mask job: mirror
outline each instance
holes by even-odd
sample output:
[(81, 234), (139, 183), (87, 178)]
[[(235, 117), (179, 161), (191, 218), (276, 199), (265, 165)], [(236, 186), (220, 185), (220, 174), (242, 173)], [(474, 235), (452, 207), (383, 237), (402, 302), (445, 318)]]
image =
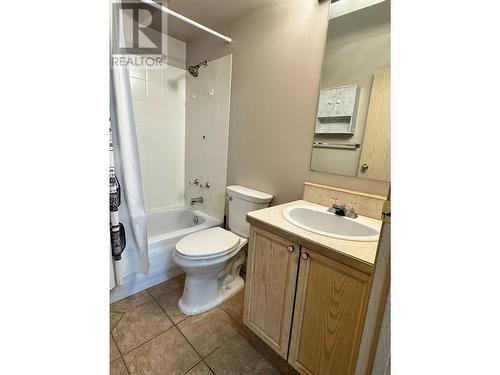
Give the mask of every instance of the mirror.
[(380, 1), (374, 5), (375, 1), (364, 1), (368, 6), (363, 7), (359, 1), (345, 0), (330, 4), (329, 22), (318, 99), (317, 115), (315, 120), (311, 162), (311, 170), (336, 174), (390, 181), (390, 1)]

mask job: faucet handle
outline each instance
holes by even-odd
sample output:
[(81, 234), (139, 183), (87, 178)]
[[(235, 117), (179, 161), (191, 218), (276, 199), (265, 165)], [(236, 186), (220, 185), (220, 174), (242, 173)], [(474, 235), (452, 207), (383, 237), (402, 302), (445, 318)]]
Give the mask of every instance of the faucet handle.
[(357, 202), (352, 201), (348, 203), (347, 207), (349, 211), (353, 213), (357, 213), (359, 208), (359, 203)]
[(192, 184), (199, 185), (199, 179), (197, 178), (194, 179), (189, 181), (189, 184)]
[(332, 197), (332, 206), (335, 205), (344, 207), (345, 206), (340, 200), (335, 197)]

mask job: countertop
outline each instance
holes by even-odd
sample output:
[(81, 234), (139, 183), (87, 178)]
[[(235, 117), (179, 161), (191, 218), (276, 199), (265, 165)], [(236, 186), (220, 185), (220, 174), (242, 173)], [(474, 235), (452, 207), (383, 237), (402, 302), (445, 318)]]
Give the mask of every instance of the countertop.
[[(374, 265), (377, 249), (378, 241), (368, 242), (345, 240), (329, 237), (314, 233), (298, 227), (287, 221), (283, 215), (283, 209), (289, 206), (298, 205), (312, 205), (310, 206), (329, 208), (314, 203), (302, 200), (295, 201), (247, 213), (247, 220), (250, 224), (255, 225), (284, 236), (299, 243), (303, 246), (308, 247), (334, 259), (338, 260), (366, 272), (371, 273)], [(362, 216), (375, 223), (380, 231), (382, 221)]]

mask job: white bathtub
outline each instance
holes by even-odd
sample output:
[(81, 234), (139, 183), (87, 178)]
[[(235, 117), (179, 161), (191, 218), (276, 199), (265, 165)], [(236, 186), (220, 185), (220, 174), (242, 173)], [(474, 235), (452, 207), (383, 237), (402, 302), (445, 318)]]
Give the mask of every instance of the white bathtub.
[[(111, 303), (169, 279), (182, 273), (180, 269), (175, 263), (172, 258), (172, 254), (178, 241), (185, 236), (194, 232), (212, 227), (220, 226), (222, 222), (199, 211), (183, 206), (171, 208), (151, 211), (147, 212), (148, 236), (148, 252), (149, 256), (150, 270), (148, 275), (138, 274), (132, 274), (126, 277), (123, 285), (115, 288), (111, 292)], [(197, 217), (197, 223), (194, 222)]]
[[(190, 209), (183, 206), (161, 210), (157, 210), (148, 212), (147, 216), (148, 225), (150, 274), (155, 274), (164, 270), (171, 270), (178, 267), (172, 260), (172, 254), (176, 244), (180, 239), (189, 234), (197, 231), (221, 225), (221, 222), (199, 211)], [(197, 217), (198, 223), (194, 222)]]

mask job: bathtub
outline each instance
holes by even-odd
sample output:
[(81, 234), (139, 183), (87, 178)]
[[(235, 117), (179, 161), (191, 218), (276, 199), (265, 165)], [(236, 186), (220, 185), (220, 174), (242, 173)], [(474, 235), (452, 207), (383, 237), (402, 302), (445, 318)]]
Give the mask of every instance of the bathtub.
[(148, 254), (150, 266), (149, 274), (146, 275), (133, 273), (125, 278), (123, 285), (115, 288), (111, 291), (111, 303), (155, 285), (183, 273), (172, 258), (176, 243), (185, 236), (194, 232), (213, 227), (220, 226), (222, 222), (200, 211), (183, 206), (164, 209), (147, 211), (148, 238)]
[(196, 210), (192, 210), (183, 206), (147, 212), (150, 273), (157, 274), (161, 269), (171, 270), (178, 267), (172, 260), (172, 255), (176, 243), (185, 236), (191, 233), (205, 229), (221, 225), (222, 223), (214, 218)]

